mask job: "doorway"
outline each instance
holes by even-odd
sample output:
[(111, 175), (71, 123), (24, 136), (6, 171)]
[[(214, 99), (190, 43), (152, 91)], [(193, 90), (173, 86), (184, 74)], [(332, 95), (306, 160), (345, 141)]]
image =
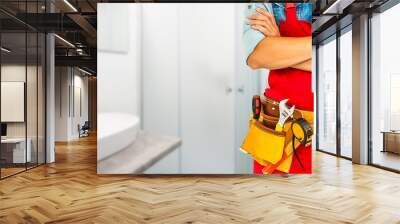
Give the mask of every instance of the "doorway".
[(96, 77), (92, 74), (81, 68), (72, 66), (57, 66), (55, 70), (55, 139), (56, 143), (63, 143), (80, 139), (89, 135), (96, 135), (97, 121), (96, 111), (97, 90)]

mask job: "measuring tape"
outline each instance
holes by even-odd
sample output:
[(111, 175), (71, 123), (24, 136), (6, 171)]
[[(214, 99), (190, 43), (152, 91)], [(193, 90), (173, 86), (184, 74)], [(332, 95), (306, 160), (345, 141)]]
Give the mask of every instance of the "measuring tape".
[(304, 118), (300, 118), (298, 119), (294, 119), (292, 122), (291, 128), (294, 136), (302, 145), (306, 146), (310, 144), (312, 139), (313, 131), (311, 126), (308, 121), (307, 122)]

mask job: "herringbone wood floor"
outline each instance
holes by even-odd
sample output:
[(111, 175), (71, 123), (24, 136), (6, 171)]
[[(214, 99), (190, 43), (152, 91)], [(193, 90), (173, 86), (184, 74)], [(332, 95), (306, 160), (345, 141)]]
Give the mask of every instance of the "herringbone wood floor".
[(126, 176), (96, 176), (96, 139), (93, 137), (67, 144), (57, 144), (56, 163), (40, 167), (7, 179), (0, 181), (0, 223), (178, 223), (400, 223), (400, 175), (381, 170), (373, 167), (353, 165), (348, 161), (320, 153), (314, 153), (314, 175), (280, 176)]

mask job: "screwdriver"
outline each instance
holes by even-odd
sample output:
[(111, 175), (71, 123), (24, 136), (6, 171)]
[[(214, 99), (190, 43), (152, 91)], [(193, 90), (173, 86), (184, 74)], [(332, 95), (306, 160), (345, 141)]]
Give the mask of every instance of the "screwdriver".
[(258, 120), (260, 116), (261, 110), (261, 99), (259, 95), (254, 95), (252, 99), (252, 104), (253, 118), (256, 120)]

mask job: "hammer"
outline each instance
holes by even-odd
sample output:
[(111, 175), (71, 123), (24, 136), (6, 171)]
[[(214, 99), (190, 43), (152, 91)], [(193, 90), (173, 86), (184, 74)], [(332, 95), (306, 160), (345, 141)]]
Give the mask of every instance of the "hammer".
[(292, 116), (294, 112), (295, 106), (293, 106), (289, 109), (286, 104), (288, 100), (289, 99), (284, 99), (279, 102), (279, 114), (280, 112), (279, 120), (276, 126), (275, 130), (280, 132), (283, 131), (284, 124), (288, 118)]

